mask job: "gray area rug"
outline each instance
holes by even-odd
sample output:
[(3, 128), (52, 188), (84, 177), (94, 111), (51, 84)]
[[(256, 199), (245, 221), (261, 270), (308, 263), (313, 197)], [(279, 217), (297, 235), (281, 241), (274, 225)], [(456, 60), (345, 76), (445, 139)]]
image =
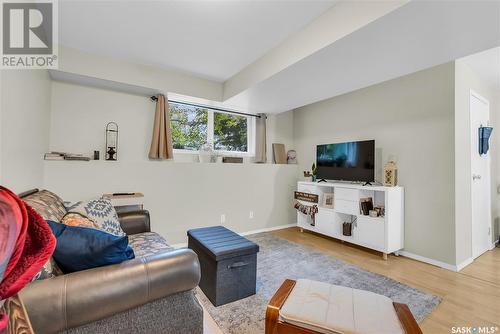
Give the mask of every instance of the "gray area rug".
[(264, 333), (265, 308), (270, 299), (286, 278), (294, 279), (305, 278), (343, 286), (366, 290), (387, 296), (395, 301), (407, 304), (418, 322), (422, 321), (442, 300), (438, 297), (415, 289), (384, 276), (370, 272), (327, 255), (316, 251), (311, 248), (274, 236), (270, 233), (260, 233), (246, 237), (259, 245), (257, 273), (257, 291), (256, 295), (215, 308), (198, 287), (196, 293), (203, 305), (225, 334), (245, 334)]

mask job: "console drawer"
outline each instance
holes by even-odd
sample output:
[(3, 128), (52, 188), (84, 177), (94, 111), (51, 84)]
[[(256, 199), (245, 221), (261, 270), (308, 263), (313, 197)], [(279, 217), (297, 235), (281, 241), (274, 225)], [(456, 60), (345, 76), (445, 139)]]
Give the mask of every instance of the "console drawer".
[(338, 187), (335, 187), (334, 192), (334, 197), (343, 200), (358, 202), (359, 198), (359, 193), (358, 189), (354, 189)]
[(355, 215), (359, 214), (359, 202), (357, 201), (352, 201), (340, 199), (336, 197), (334, 199), (334, 207), (336, 212), (353, 215)]

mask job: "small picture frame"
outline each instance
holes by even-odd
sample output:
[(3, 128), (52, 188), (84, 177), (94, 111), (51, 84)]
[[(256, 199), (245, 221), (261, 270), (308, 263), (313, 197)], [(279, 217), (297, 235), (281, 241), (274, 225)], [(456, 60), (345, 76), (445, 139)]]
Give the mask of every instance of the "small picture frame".
[(360, 213), (368, 217), (370, 209), (371, 210), (373, 210), (373, 199), (370, 197), (366, 198), (361, 198), (360, 201)]
[(322, 206), (322, 207), (327, 208), (333, 209), (334, 205), (334, 200), (333, 193), (324, 193), (323, 197)]

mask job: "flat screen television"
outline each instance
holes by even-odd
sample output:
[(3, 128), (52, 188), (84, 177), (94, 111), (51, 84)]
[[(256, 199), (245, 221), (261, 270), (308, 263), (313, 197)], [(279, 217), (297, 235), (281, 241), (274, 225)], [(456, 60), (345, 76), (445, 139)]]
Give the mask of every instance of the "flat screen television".
[(362, 141), (338, 143), (321, 145), (317, 145), (317, 157), (316, 161), (317, 169), (317, 179), (363, 182), (374, 182), (375, 148), (375, 140)]

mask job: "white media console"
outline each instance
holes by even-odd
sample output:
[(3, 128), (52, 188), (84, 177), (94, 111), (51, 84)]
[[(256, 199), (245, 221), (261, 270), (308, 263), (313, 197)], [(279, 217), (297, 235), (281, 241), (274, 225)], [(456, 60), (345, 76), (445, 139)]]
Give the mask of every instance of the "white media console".
[[(312, 221), (310, 217), (298, 211), (297, 223), (299, 228), (312, 231), (338, 239), (382, 252), (385, 260), (389, 253), (397, 252), (404, 248), (404, 191), (403, 187), (363, 186), (359, 184), (335, 183), (298, 182), (297, 191), (315, 194), (319, 196), (318, 207), (318, 212), (315, 217), (315, 225), (311, 225)], [(372, 198), (374, 206), (385, 206), (385, 216), (375, 217), (363, 215), (360, 209), (360, 198)], [(357, 219), (353, 227), (351, 236), (343, 236), (343, 223), (352, 221), (354, 215)], [(322, 206), (324, 193), (333, 193), (333, 208), (326, 208)], [(300, 204), (313, 205), (308, 202), (299, 200)]]

